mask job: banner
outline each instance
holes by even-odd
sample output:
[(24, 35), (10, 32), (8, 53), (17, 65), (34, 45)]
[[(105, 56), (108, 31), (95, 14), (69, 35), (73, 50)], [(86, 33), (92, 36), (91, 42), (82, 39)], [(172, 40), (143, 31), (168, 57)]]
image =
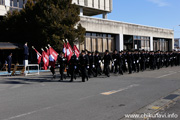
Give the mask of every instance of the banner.
[(45, 51), (43, 51), (42, 54), (43, 61), (44, 65), (43, 69), (46, 70), (47, 70), (47, 68), (49, 65), (49, 57)]
[(78, 58), (80, 53), (76, 45), (74, 45), (73, 49), (75, 53), (75, 54), (77, 57)]
[(51, 47), (49, 47), (49, 60), (52, 61), (56, 61), (58, 57), (58, 53)]
[(42, 56), (34, 47), (35, 52), (36, 50), (37, 58), (37, 63), (40, 64)]
[(68, 41), (66, 48), (67, 48), (67, 60), (69, 61), (70, 60), (73, 53), (73, 51), (71, 46)]

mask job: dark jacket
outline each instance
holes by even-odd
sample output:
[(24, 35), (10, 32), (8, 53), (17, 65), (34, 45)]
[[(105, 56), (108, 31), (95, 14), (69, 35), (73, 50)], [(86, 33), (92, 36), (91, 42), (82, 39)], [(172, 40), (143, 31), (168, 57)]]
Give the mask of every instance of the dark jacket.
[(28, 46), (24, 45), (24, 53), (25, 55), (29, 55), (29, 50)]
[(112, 61), (112, 59), (110, 55), (108, 53), (107, 55), (105, 54), (103, 58), (104, 60), (104, 64), (109, 65), (110, 65), (110, 61)]

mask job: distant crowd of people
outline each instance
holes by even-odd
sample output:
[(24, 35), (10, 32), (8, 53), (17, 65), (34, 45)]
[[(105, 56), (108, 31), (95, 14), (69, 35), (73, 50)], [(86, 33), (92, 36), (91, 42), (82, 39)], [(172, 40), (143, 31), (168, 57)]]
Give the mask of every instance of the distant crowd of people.
[[(74, 82), (73, 81), (77, 76), (81, 76), (82, 78), (82, 82), (89, 81), (87, 80), (91, 77), (96, 77), (100, 75), (104, 74), (108, 77), (110, 77), (110, 73), (113, 73), (123, 75), (123, 73), (129, 72), (129, 74), (133, 74), (131, 73), (136, 72), (144, 71), (147, 69), (156, 70), (154, 69), (159, 69), (163, 67), (167, 67), (171, 66), (171, 67), (180, 65), (180, 52), (176, 51), (165, 52), (161, 51), (143, 51), (145, 50), (139, 51), (138, 50), (132, 51), (120, 51), (114, 50), (112, 55), (110, 55), (108, 50), (105, 51), (104, 56), (101, 56), (99, 52), (98, 51), (92, 52), (85, 51), (83, 50), (78, 58), (77, 58), (75, 54), (72, 55), (71, 59), (67, 63), (67, 60), (65, 56), (64, 58), (64, 53), (60, 53), (58, 60), (60, 75), (61, 75), (60, 80), (61, 81), (68, 76), (71, 78), (70, 82)], [(55, 77), (55, 73), (52, 69), (53, 77)], [(64, 72), (66, 68), (67, 73), (65, 76)]]

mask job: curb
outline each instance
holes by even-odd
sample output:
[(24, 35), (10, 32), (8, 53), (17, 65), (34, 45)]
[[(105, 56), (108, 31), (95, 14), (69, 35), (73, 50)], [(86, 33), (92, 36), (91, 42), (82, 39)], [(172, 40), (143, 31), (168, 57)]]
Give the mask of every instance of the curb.
[[(152, 103), (142, 108), (141, 108), (135, 112), (133, 113), (130, 114), (145, 115), (143, 114), (150, 115), (154, 115), (159, 112), (159, 111), (164, 110), (172, 105), (176, 103), (176, 101), (180, 99), (180, 89), (179, 89), (175, 91), (166, 96), (159, 99), (160, 100), (155, 101)], [(153, 119), (149, 117), (145, 118), (126, 118), (124, 117), (119, 120), (148, 120)]]

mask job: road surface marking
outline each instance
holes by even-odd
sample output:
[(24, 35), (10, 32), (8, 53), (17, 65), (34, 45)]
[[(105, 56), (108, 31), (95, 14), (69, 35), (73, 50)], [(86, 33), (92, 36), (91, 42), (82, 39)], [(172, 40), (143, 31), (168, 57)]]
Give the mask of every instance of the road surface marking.
[(48, 107), (37, 110), (36, 110), (22, 114), (11, 117), (10, 117), (6, 119), (2, 119), (5, 120), (13, 120), (14, 119), (23, 117), (29, 115), (42, 111), (50, 109), (54, 107), (53, 105), (52, 107)]
[(174, 72), (172, 73), (166, 74), (155, 78), (161, 78), (172, 75), (177, 73), (178, 72)]
[(136, 87), (140, 85), (138, 84), (135, 84), (128, 86), (124, 88), (122, 88), (118, 90), (114, 90), (107, 92), (100, 93), (103, 95), (108, 95), (115, 94), (115, 93), (123, 91), (129, 89), (133, 87)]
[(14, 85), (14, 86), (9, 89), (12, 89), (18, 88), (24, 85), (20, 84), (18, 85)]
[(160, 108), (161, 107), (155, 106), (153, 106), (152, 109), (156, 110)]

